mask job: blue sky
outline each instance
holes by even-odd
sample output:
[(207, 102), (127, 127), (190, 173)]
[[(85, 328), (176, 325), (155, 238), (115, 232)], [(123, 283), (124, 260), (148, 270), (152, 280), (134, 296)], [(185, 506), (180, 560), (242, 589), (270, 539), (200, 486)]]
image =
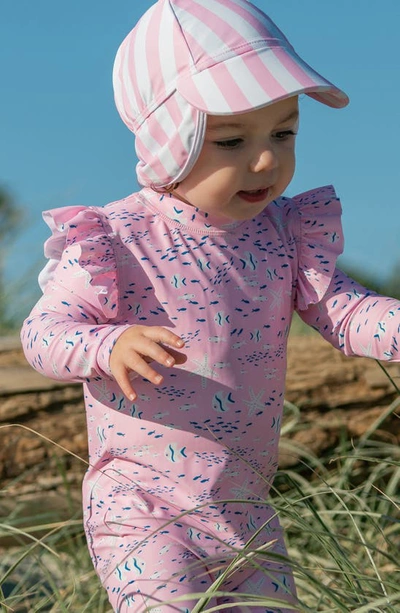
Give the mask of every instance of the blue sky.
[[(8, 255), (7, 272), (10, 278), (24, 275), (29, 268), (32, 281), (43, 263), (42, 251), (47, 229), (41, 219), (41, 210), (72, 204), (102, 205), (136, 191), (134, 137), (122, 123), (114, 106), (111, 79), (112, 65), (118, 45), (151, 2), (140, 0), (71, 0), (67, 3), (53, 0), (7, 0), (2, 3), (0, 26), (0, 64), (2, 92), (0, 98), (0, 184), (8, 188), (25, 212), (25, 226)], [(271, 16), (286, 34), (298, 52), (315, 68), (346, 91), (352, 100), (345, 110), (332, 110), (305, 97), (301, 102), (301, 125), (298, 140), (298, 160), (296, 176), (286, 193), (290, 195), (332, 182), (342, 200), (346, 247), (344, 261), (384, 278), (400, 258), (400, 220), (398, 195), (400, 120), (400, 55), (398, 41), (400, 22), (400, 1), (394, 0), (367, 3), (363, 0), (301, 0), (256, 0), (256, 4)]]

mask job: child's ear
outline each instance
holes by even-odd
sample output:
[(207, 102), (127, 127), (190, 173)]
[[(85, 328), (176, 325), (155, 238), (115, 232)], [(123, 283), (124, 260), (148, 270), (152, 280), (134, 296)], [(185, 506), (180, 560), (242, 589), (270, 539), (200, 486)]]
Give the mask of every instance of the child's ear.
[(180, 183), (176, 182), (163, 187), (152, 186), (152, 189), (158, 193), (164, 194), (168, 193), (172, 193), (175, 189), (176, 190)]

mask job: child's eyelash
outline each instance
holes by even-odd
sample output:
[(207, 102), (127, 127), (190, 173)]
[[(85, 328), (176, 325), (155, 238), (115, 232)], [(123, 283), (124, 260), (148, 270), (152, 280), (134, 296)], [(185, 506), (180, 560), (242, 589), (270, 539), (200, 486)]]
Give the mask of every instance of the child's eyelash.
[(215, 141), (215, 145), (220, 148), (233, 149), (239, 146), (243, 141), (241, 138), (234, 138), (236, 139), (223, 140), (219, 141)]
[(297, 134), (297, 132), (293, 130), (281, 130), (277, 132), (276, 131), (275, 135), (278, 139), (282, 140), (289, 137), (298, 135)]
[[(234, 139), (229, 139), (217, 141), (213, 142), (218, 148), (229, 149), (234, 149), (240, 146), (243, 142), (243, 138), (232, 138)], [(287, 130), (281, 130), (276, 132), (274, 136), (276, 138), (279, 140), (284, 140), (293, 136), (297, 136), (297, 131), (291, 129)]]

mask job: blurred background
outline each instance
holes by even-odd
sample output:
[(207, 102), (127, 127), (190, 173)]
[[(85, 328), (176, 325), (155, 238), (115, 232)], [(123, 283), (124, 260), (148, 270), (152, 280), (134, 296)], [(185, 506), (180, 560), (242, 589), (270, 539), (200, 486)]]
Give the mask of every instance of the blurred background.
[[(74, 204), (102, 205), (136, 191), (134, 138), (121, 121), (114, 106), (111, 78), (113, 61), (119, 44), (151, 2), (143, 1), (70, 0), (67, 4), (51, 0), (21, 0), (2, 4), (0, 26), (0, 68), (1, 76), (0, 117), (0, 332), (17, 329), (38, 296), (37, 275), (44, 263), (42, 246), (49, 233), (41, 218), (42, 210)], [(334, 4), (315, 0), (255, 0), (256, 4), (273, 18), (305, 60), (349, 94), (352, 103), (344, 110), (333, 110), (304, 97), (301, 101), (301, 125), (298, 139), (297, 168), (295, 177), (287, 192), (288, 196), (332, 182), (342, 200), (346, 250), (339, 264), (350, 274), (379, 291), (393, 295), (400, 294), (400, 218), (398, 202), (400, 57), (398, 42), (400, 7), (398, 0), (383, 0), (379, 3), (366, 3), (362, 0), (336, 0)]]

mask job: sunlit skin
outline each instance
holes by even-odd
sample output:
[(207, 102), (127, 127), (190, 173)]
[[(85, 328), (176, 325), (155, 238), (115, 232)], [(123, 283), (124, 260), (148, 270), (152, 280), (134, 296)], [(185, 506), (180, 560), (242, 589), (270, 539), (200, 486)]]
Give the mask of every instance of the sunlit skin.
[(173, 192), (177, 198), (198, 208), (203, 211), (233, 220), (244, 220), (253, 218), (258, 214), (273, 200), (282, 194), (292, 179), (295, 168), (295, 140), (298, 129), (299, 114), (297, 97), (292, 97), (263, 108), (243, 114), (226, 116), (208, 116), (204, 146), (194, 167), (187, 178), (183, 180)]
[[(298, 127), (298, 97), (293, 97), (264, 108), (244, 114), (227, 116), (209, 116), (204, 146), (198, 160), (187, 178), (183, 180), (173, 192), (176, 197), (204, 211), (224, 219), (235, 220), (251, 219), (261, 212), (270, 202), (282, 194), (292, 179), (295, 167), (295, 137)], [(133, 402), (137, 397), (129, 373), (134, 372), (156, 385), (162, 384), (162, 376), (152, 367), (153, 362), (169, 367), (184, 363), (187, 358), (184, 352), (184, 341), (168, 329), (157, 326), (138, 326), (129, 327), (118, 339), (111, 353), (110, 362), (111, 372), (125, 395)]]

